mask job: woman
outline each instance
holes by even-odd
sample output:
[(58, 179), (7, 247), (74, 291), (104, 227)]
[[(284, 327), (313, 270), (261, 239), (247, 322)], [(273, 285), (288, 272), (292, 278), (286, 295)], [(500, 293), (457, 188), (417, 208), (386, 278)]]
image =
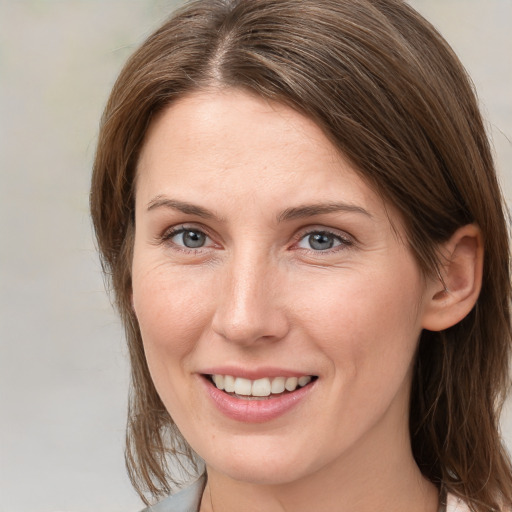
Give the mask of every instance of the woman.
[(461, 65), (442, 37), (408, 5), (398, 0), (201, 0), (188, 4), (153, 34), (129, 60), (115, 85), (103, 118), (92, 181), (91, 208), (100, 250), (126, 329), (132, 365), (132, 387), (127, 440), (127, 462), (131, 478), (141, 497), (162, 498), (177, 481), (177, 467), (199, 473), (199, 460), (204, 461), (204, 477), (149, 510), (252, 511), (366, 511), (509, 510), (512, 505), (512, 470), (498, 433), (499, 410), (507, 387), (510, 346), (510, 289), (508, 240), (503, 203), (473, 89)]

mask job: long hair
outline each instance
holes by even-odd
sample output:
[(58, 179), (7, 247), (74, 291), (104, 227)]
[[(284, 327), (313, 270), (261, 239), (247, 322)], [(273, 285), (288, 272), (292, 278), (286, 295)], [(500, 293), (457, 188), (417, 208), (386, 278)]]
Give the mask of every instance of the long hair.
[(127, 436), (127, 464), (132, 481), (143, 499), (146, 492), (156, 498), (168, 493), (176, 478), (169, 472), (168, 455), (194, 458), (159, 398), (149, 375), (137, 321), (131, 307), (131, 265), (134, 231), (134, 184), (138, 157), (148, 127), (155, 115), (182, 95), (210, 87), (243, 89), (289, 106), (315, 121), (365, 180), (402, 214), (410, 248), (426, 276), (437, 272), (437, 247), (463, 225), (474, 222), (482, 229), (485, 254), (483, 284), (476, 306), (460, 323), (442, 332), (423, 332), (419, 344), (410, 401), (410, 430), (413, 455), (425, 477), (465, 500), (474, 511), (486, 511), (512, 505), (512, 469), (499, 435), (499, 414), (508, 385), (511, 342), (510, 307), (511, 292), (509, 243), (505, 210), (489, 146), (472, 84), (459, 60), (436, 30), (402, 0), (196, 0), (186, 5), (145, 41), (128, 61), (115, 84), (103, 116), (92, 179), (91, 210), (104, 269), (111, 283), (126, 330), (132, 369), (132, 379)]

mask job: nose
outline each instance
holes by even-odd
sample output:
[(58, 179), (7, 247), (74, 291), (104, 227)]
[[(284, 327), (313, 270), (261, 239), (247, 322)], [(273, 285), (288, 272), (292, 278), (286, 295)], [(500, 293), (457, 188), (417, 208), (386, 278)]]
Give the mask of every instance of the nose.
[(283, 295), (280, 286), (279, 271), (276, 264), (271, 262), (265, 255), (259, 257), (250, 254), (235, 256), (225, 268), (221, 280), (221, 285), (217, 291), (216, 309), (212, 321), (212, 328), (214, 332), (229, 341), (244, 345), (251, 345), (256, 343), (276, 341), (283, 338), (289, 330), (288, 321), (284, 305), (281, 300)]

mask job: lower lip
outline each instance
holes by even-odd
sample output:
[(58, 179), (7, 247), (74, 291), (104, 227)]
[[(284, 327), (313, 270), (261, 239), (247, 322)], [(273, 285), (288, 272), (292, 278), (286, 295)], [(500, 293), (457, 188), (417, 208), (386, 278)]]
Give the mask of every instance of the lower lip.
[(316, 381), (294, 391), (275, 398), (271, 398), (262, 400), (245, 400), (234, 397), (215, 387), (208, 379), (202, 378), (207, 391), (217, 408), (226, 416), (237, 421), (249, 423), (263, 423), (274, 419), (284, 414), (299, 404), (307, 396), (314, 386)]

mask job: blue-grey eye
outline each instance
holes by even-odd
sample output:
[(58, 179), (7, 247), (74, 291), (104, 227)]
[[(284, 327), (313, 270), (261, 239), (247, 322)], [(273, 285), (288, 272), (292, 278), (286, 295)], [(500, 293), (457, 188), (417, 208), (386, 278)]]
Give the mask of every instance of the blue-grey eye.
[(302, 238), (299, 242), (298, 246), (302, 248), (317, 251), (325, 251), (333, 248), (342, 244), (343, 240), (340, 236), (327, 232), (314, 232), (308, 234)]
[(206, 243), (207, 237), (204, 233), (198, 230), (186, 229), (182, 229), (172, 237), (171, 241), (177, 245), (181, 245), (188, 248), (194, 249), (203, 247)]

